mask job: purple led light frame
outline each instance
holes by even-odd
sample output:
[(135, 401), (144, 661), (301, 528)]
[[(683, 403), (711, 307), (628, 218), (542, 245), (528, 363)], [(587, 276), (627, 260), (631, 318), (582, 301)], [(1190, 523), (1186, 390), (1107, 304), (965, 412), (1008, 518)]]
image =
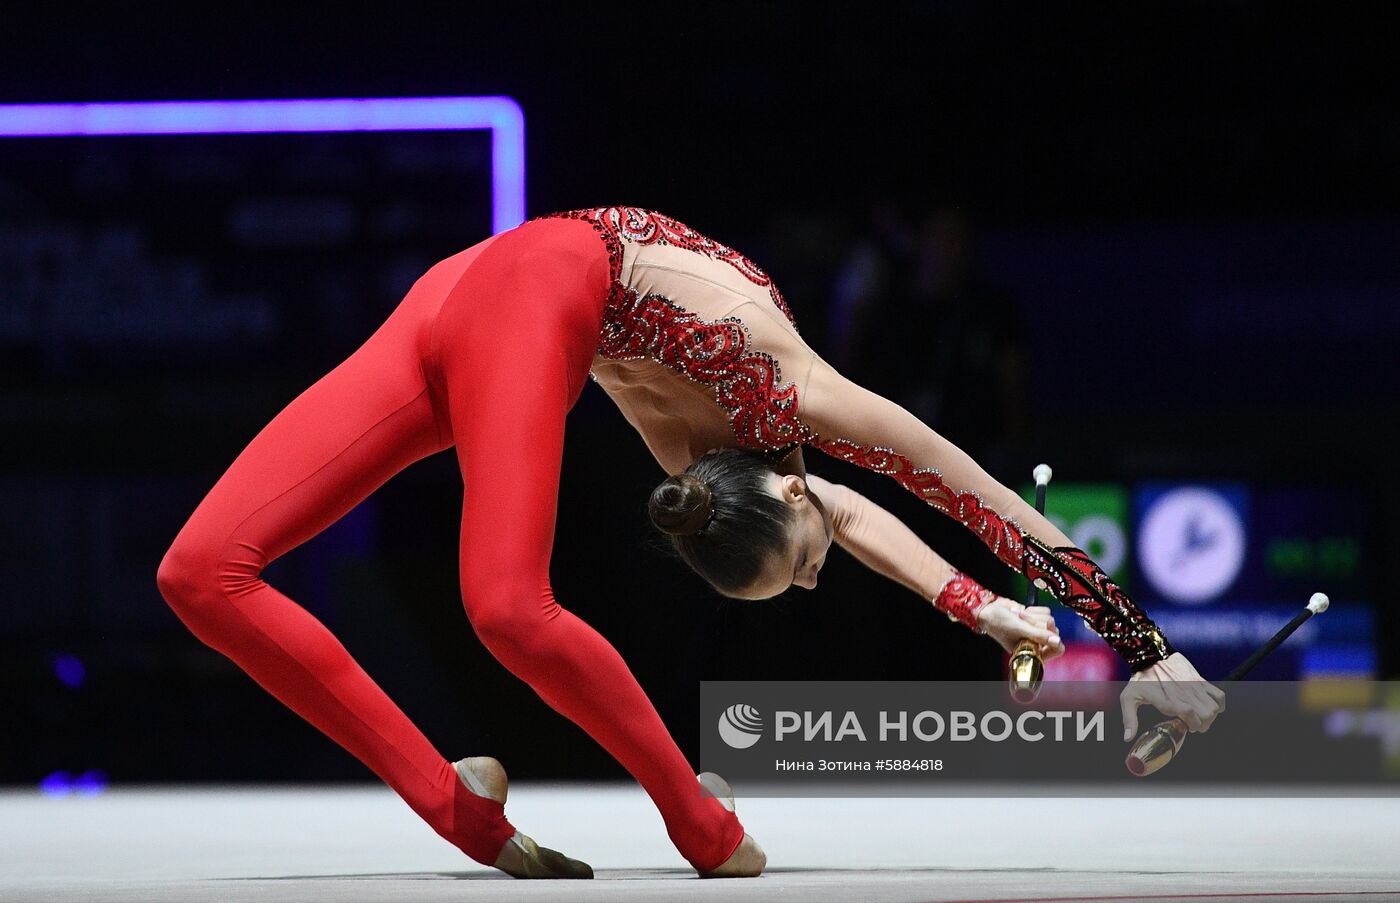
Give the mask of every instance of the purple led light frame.
[(382, 131), (409, 131), (490, 129), (492, 146), (492, 231), (497, 234), (525, 221), (524, 115), (517, 102), (506, 96), (197, 101), (0, 105), (0, 137)]

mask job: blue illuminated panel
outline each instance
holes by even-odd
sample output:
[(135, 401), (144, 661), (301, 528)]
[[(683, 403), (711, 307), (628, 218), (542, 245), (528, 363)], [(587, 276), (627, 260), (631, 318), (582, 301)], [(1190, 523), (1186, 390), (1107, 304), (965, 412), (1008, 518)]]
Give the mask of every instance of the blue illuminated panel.
[[(1378, 670), (1376, 609), (1367, 599), (1366, 499), (1361, 494), (1316, 486), (1276, 486), (1202, 481), (1198, 482), (1146, 482), (1135, 486), (1060, 484), (1050, 488), (1046, 515), (1070, 536), (1072, 543), (1089, 549), (1207, 678), (1217, 678), (1228, 672), (1298, 612), (1313, 592), (1327, 592), (1333, 603), (1327, 613), (1306, 623), (1289, 641), (1258, 666), (1254, 679), (1373, 678)], [(1066, 642), (1067, 654), (1046, 672), (1056, 679), (1107, 679), (1127, 673), (1119, 661), (1079, 618), (1056, 605), (1055, 616)], [(1131, 495), (1131, 525), (1123, 512)]]

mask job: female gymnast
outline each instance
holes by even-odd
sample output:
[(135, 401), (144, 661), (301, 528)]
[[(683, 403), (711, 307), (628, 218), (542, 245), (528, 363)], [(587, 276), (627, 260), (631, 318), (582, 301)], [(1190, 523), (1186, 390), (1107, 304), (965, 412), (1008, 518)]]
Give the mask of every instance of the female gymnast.
[(795, 585), (812, 588), (833, 540), (867, 564), (1008, 649), (1028, 637), (1049, 657), (1061, 649), (1049, 612), (996, 597), (940, 559), (897, 519), (853, 491), (805, 473), (802, 445), (885, 474), (970, 529), (1008, 566), (1045, 584), (1125, 658), (1157, 707), (1203, 731), (1223, 702), (1151, 622), (1065, 535), (948, 441), (899, 406), (845, 379), (805, 344), (776, 285), (749, 259), (665, 216), (637, 208), (610, 207), (548, 215), (493, 237), (432, 266), (367, 342), (270, 420), (202, 500), (160, 563), (156, 580), (166, 601), (200, 640), (231, 658), (264, 688), (364, 763), (441, 835), (473, 859), (519, 877), (592, 877), (588, 865), (538, 845), (505, 819), (506, 774), (489, 756), (447, 761), (319, 621), (261, 578), (267, 564), (319, 533), (409, 463), (454, 447), (464, 483), (459, 562), (462, 599), (474, 631), (496, 658), (624, 765), (655, 801), (674, 845), (702, 876), (753, 876), (763, 871), (765, 854), (740, 826), (727, 785), (714, 775), (695, 775), (625, 663), (606, 640), (554, 599), (548, 576), (566, 417), (590, 375), (606, 390), (670, 476), (651, 495), (650, 514), (688, 563), (724, 595), (762, 600)]

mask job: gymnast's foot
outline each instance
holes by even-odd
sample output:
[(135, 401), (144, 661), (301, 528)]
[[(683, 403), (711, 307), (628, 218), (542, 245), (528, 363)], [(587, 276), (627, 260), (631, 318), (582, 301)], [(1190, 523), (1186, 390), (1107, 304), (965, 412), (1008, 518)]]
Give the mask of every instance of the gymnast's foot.
[[(700, 878), (755, 877), (761, 874), (766, 865), (766, 856), (761, 848), (751, 836), (745, 833), (739, 845), (726, 861), (713, 870), (699, 872)], [(718, 799), (723, 806), (731, 812), (736, 811), (732, 789), (724, 779), (710, 771), (697, 775), (697, 780), (708, 793)]]
[[(593, 870), (586, 863), (572, 859), (556, 851), (539, 846), (533, 839), (517, 830), (501, 851), (493, 866), (517, 878), (593, 878)], [(505, 771), (499, 760), (489, 757), (470, 757), (455, 762), (454, 767), (460, 779), (473, 793), (505, 804), (509, 783)]]

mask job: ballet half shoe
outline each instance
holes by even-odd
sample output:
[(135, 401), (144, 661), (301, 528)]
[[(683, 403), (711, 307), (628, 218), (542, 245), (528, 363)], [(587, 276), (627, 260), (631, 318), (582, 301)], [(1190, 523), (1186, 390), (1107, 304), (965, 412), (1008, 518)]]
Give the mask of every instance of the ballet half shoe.
[(735, 811), (735, 802), (732, 787), (720, 776), (712, 772), (705, 772), (697, 775), (697, 780), (708, 795), (717, 798), (728, 811)]
[[(516, 878), (545, 879), (590, 879), (594, 877), (591, 866), (551, 849), (539, 846), (533, 839), (517, 830), (501, 850), (494, 867)], [(459, 778), (474, 794), (505, 803), (509, 784), (504, 769), (498, 761), (489, 757), (470, 757), (453, 763)]]
[(540, 846), (529, 836), (517, 831), (503, 848), (494, 866), (516, 878), (543, 879), (590, 879), (594, 877), (591, 867), (586, 863), (571, 858), (557, 851)]
[[(766, 866), (766, 855), (756, 841), (746, 832), (739, 845), (725, 862), (713, 870), (703, 871), (697, 870), (700, 878), (731, 878), (760, 876)], [(696, 776), (698, 781), (708, 795), (713, 796), (731, 813), (736, 809), (732, 788), (724, 779), (712, 772), (706, 772)]]

